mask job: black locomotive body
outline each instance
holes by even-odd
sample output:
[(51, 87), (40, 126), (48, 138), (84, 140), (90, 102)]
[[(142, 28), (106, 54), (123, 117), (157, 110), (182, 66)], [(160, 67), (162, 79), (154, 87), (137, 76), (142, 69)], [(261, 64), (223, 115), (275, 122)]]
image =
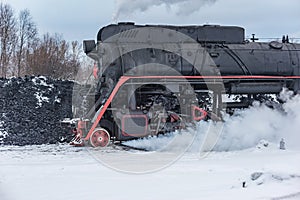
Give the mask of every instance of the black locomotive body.
[[(297, 93), (300, 89), (300, 44), (290, 43), (288, 38), (284, 37), (282, 41), (262, 42), (255, 42), (254, 36), (251, 41), (245, 40), (244, 29), (240, 27), (208, 25), (200, 26), (188, 26), (136, 25), (132, 23), (120, 23), (107, 26), (100, 30), (97, 37), (97, 44), (93, 41), (84, 41), (84, 50), (87, 55), (95, 60), (95, 75), (97, 84), (95, 88), (95, 106), (90, 110), (94, 111), (85, 116), (86, 121), (80, 121), (77, 129), (81, 138), (89, 142), (94, 146), (105, 146), (111, 138), (120, 141), (173, 131), (184, 127), (188, 124), (207, 118), (220, 119), (222, 111), (249, 106), (253, 100), (258, 100), (262, 95), (271, 94), (277, 94), (285, 87)], [(244, 96), (235, 102), (224, 102), (222, 96), (223, 94)]]

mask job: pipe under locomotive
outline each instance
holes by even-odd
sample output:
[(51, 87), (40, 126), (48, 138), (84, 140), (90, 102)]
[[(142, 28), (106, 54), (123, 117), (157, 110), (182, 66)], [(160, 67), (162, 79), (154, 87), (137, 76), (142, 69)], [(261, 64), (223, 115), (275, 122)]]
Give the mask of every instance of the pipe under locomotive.
[[(91, 58), (95, 60), (94, 76), (96, 77), (96, 84), (91, 94), (84, 96), (84, 102), (91, 97), (93, 106), (85, 107), (76, 126), (73, 144), (81, 145), (87, 142), (95, 147), (108, 145), (109, 141), (123, 141), (147, 136), (161, 134), (183, 128), (197, 121), (209, 118), (219, 121), (222, 117), (222, 112), (249, 106), (254, 100), (258, 100), (267, 94), (279, 94), (283, 87), (293, 90), (296, 94), (300, 89), (300, 44), (290, 43), (288, 38), (284, 37), (282, 41), (262, 42), (255, 42), (254, 36), (251, 41), (245, 40), (244, 29), (240, 27), (208, 25), (200, 26), (188, 26), (136, 25), (132, 23), (120, 23), (106, 26), (99, 31), (96, 44), (93, 40), (84, 41), (84, 52)], [(241, 95), (239, 100), (232, 102), (224, 102), (222, 95)]]

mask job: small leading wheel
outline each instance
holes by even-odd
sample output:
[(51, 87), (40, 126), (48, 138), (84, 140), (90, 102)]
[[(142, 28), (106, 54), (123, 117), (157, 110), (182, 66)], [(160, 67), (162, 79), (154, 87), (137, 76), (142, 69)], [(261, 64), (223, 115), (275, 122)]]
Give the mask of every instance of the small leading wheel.
[(110, 141), (110, 135), (107, 130), (106, 130), (103, 128), (97, 128), (93, 131), (92, 135), (91, 135), (89, 140), (92, 147), (104, 147), (108, 146), (108, 145)]

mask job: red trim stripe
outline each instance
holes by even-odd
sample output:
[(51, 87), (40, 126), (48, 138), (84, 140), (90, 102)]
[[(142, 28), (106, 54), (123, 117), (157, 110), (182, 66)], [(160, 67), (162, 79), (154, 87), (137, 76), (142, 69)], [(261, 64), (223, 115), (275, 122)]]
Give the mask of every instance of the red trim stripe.
[(141, 78), (148, 79), (300, 79), (300, 76), (260, 76), (256, 75), (250, 76), (242, 76), (231, 75), (227, 76), (123, 76), (131, 79), (143, 79)]
[(90, 137), (95, 129), (98, 125), (102, 117), (115, 96), (119, 89), (126, 81), (130, 79), (129, 77), (121, 77), (119, 80), (119, 81), (112, 92), (108, 99), (103, 106), (103, 107), (92, 126), (87, 135), (84, 139), (85, 140), (89, 140)]

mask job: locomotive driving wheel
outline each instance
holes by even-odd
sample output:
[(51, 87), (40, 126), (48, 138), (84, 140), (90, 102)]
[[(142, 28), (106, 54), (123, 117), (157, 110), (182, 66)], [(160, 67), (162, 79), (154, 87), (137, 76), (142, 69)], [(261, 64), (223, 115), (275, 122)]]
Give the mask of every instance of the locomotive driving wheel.
[(92, 135), (91, 135), (89, 140), (92, 147), (104, 147), (108, 146), (108, 145), (110, 141), (110, 135), (108, 131), (103, 128), (97, 128), (93, 131)]

